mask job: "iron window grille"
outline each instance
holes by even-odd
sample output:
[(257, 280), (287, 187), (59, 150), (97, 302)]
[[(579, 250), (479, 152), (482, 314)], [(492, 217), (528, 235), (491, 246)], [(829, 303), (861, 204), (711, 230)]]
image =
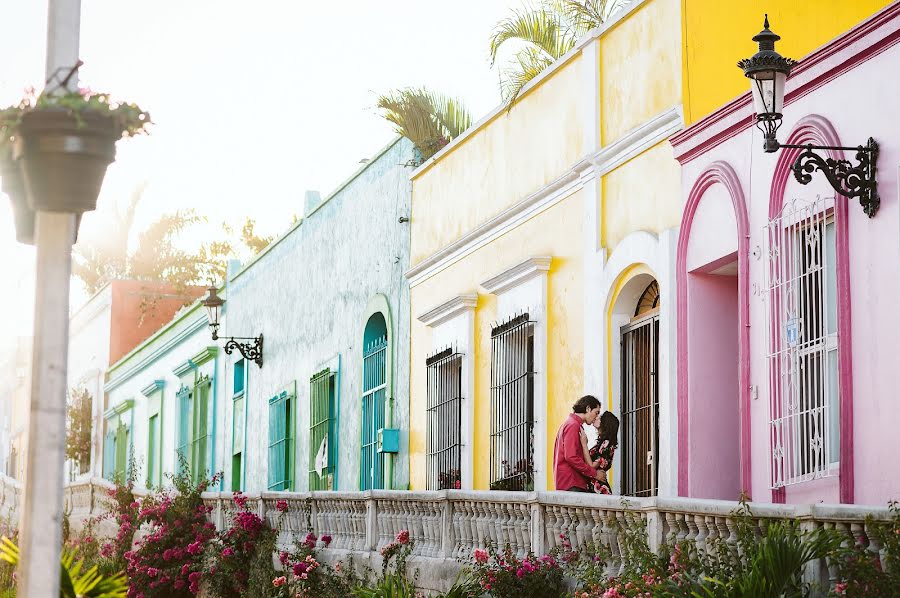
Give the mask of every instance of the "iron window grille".
[(309, 483), (309, 490), (333, 490), (334, 466), (337, 460), (335, 430), (335, 413), (336, 373), (329, 369), (324, 369), (310, 378), (310, 422)]
[(838, 374), (836, 254), (834, 221), (825, 199), (818, 198), (814, 201), (794, 200), (786, 204), (779, 215), (766, 225), (767, 255), (766, 279), (768, 350), (768, 371), (770, 426), (771, 486), (777, 488), (836, 474), (839, 460), (839, 395)]
[(377, 431), (385, 426), (386, 393), (387, 389), (386, 378), (387, 336), (370, 343), (364, 350), (363, 363), (362, 424), (360, 483), (360, 490), (381, 489), (383, 485), (383, 474), (384, 460), (383, 455), (377, 452)]
[(426, 358), (427, 377), (427, 461), (428, 473), (427, 490), (459, 489), (461, 485), (461, 462), (462, 390), (462, 354), (449, 347)]
[(528, 312), (513, 317), (493, 328), (491, 334), (491, 476), (490, 481), (492, 490), (508, 490), (525, 491), (534, 489), (534, 322), (530, 320)]
[(622, 339), (622, 435), (623, 494), (631, 496), (656, 496), (658, 489), (659, 401), (658, 384), (658, 371), (659, 321), (658, 310), (653, 309), (658, 305), (658, 299), (650, 309), (652, 313), (646, 313), (621, 329)]

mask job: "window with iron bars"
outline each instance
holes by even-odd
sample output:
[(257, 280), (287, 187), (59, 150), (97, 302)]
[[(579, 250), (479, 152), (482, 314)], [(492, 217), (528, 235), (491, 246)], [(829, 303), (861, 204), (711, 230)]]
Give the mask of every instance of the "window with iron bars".
[(362, 413), (360, 490), (381, 489), (383, 485), (384, 457), (377, 450), (377, 431), (385, 426), (386, 395), (387, 391), (386, 364), (388, 345), (387, 337), (384, 336), (365, 347), (363, 357), (363, 391), (361, 403)]
[(534, 489), (534, 322), (530, 320), (528, 313), (522, 313), (491, 329), (491, 489), (525, 491)]
[(428, 473), (427, 490), (459, 489), (461, 485), (461, 445), (462, 409), (462, 354), (448, 348), (434, 354), (426, 359), (427, 377), (427, 461)]
[(771, 487), (777, 488), (835, 474), (839, 458), (839, 396), (838, 375), (836, 253), (834, 221), (823, 198), (813, 202), (792, 201), (785, 205), (780, 215), (769, 223), (765, 231), (768, 244), (767, 284), (769, 349), (767, 358), (770, 408)]
[(310, 417), (309, 490), (333, 490), (333, 476), (336, 459), (335, 416), (336, 373), (329, 368), (314, 375), (310, 380)]

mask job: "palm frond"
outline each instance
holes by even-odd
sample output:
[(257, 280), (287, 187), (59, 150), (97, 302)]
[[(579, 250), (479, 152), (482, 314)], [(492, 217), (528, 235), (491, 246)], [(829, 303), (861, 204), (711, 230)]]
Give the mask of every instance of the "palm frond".
[[(128, 587), (127, 579), (123, 572), (111, 577), (104, 577), (100, 574), (96, 565), (83, 571), (84, 563), (83, 559), (76, 560), (76, 551), (62, 551), (60, 567), (60, 598), (126, 598)], [(14, 566), (18, 565), (20, 558), (20, 553), (17, 545), (4, 535), (0, 540), (0, 558)]]
[(581, 37), (591, 30), (604, 24), (617, 9), (628, 4), (630, 0), (552, 0), (560, 5), (558, 9), (564, 15), (575, 33), (575, 37)]
[(552, 64), (553, 60), (535, 48), (526, 47), (516, 53), (510, 65), (501, 72), (501, 95), (510, 109), (524, 86)]
[(552, 9), (551, 5), (543, 5), (538, 7), (531, 7), (520, 10), (514, 10), (512, 15), (498, 23), (490, 39), (490, 53), (492, 66), (496, 61), (499, 50), (506, 43), (512, 41), (522, 42), (539, 49), (554, 60), (561, 56), (574, 46), (575, 38), (564, 28), (560, 14)]
[(471, 124), (471, 116), (460, 100), (442, 95), (423, 88), (403, 88), (381, 96), (377, 99), (377, 106), (382, 112), (382, 116), (394, 125), (394, 131), (412, 141), (421, 154), (421, 160), (427, 159), (450, 141), (465, 131)]

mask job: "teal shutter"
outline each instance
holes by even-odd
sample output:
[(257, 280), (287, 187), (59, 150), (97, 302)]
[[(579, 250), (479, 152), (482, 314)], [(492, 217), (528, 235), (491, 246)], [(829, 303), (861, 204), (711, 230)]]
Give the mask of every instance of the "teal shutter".
[(198, 483), (206, 478), (208, 467), (208, 455), (207, 451), (208, 439), (208, 415), (210, 380), (207, 376), (202, 376), (195, 386), (194, 394), (195, 400), (193, 417), (194, 417), (191, 465), (194, 482)]
[(116, 431), (115, 450), (115, 468), (114, 477), (119, 478), (123, 483), (127, 478), (128, 447), (129, 437), (129, 431), (126, 425), (120, 421)]
[(269, 405), (269, 443), (268, 466), (268, 490), (289, 490), (292, 482), (292, 467), (291, 432), (292, 422), (291, 413), (292, 397), (284, 391), (278, 395), (272, 398)]
[(329, 368), (312, 377), (310, 381), (310, 424), (309, 473), (309, 490), (333, 490), (333, 474), (336, 461), (335, 416), (335, 398), (336, 376)]
[(364, 352), (363, 365), (363, 390), (361, 404), (362, 415), (360, 473), (360, 490), (379, 489), (383, 488), (383, 474), (384, 460), (383, 455), (377, 452), (377, 430), (385, 426), (386, 375), (387, 337), (383, 336), (367, 346)]
[[(116, 435), (114, 429), (109, 429), (104, 437), (103, 454), (103, 477), (111, 482), (114, 478), (115, 474), (115, 462), (116, 448), (115, 443)], [(108, 429), (111, 424), (107, 422)]]
[(159, 458), (157, 454), (159, 447), (159, 414), (150, 417), (148, 425), (148, 437), (149, 435), (147, 462), (147, 481), (148, 487), (155, 487), (159, 486), (159, 473), (158, 468)]
[(191, 413), (191, 393), (188, 387), (182, 385), (177, 394), (177, 401), (179, 413), (176, 446), (176, 458), (178, 462), (177, 470), (179, 474), (183, 472), (185, 462), (189, 467), (191, 455), (189, 451), (190, 447)]

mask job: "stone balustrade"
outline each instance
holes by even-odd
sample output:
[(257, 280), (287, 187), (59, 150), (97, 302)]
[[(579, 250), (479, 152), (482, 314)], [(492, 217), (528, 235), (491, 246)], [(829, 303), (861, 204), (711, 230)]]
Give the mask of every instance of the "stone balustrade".
[[(270, 492), (246, 495), (249, 508), (280, 530), (279, 544), (284, 547), (303, 540), (306, 534), (330, 535), (334, 540), (324, 556), (335, 560), (352, 554), (357, 563), (380, 566), (379, 550), (394, 540), (399, 531), (408, 530), (415, 546), (410, 564), (420, 569), (419, 585), (428, 590), (444, 590), (454, 578), (460, 561), (469, 559), (476, 548), (508, 546), (519, 555), (546, 553), (559, 546), (564, 535), (576, 546), (592, 545), (604, 548), (611, 555), (607, 565), (610, 576), (621, 572), (628, 547), (623, 531), (627, 524), (643, 523), (650, 549), (657, 552), (662, 545), (691, 540), (702, 552), (719, 540), (737, 547), (737, 519), (734, 514), (740, 503), (727, 501), (672, 498), (633, 498), (557, 492), (445, 491), (422, 492), (376, 491), (357, 492)], [(888, 508), (846, 505), (782, 505), (750, 503), (750, 519), (760, 535), (767, 520), (796, 520), (805, 529), (835, 528), (846, 532), (848, 541), (861, 543), (874, 554), (883, 555), (865, 520), (869, 514), (876, 520), (888, 520)], [(102, 480), (92, 480), (66, 488), (66, 507), (71, 519), (97, 515), (102, 506), (100, 498), (111, 485)], [(210, 518), (220, 529), (226, 526), (235, 508), (231, 493), (204, 493), (204, 503), (211, 507)], [(823, 563), (817, 563), (806, 570), (807, 579), (825, 581), (834, 576)], [(287, 509), (279, 510), (279, 501), (285, 501)]]

